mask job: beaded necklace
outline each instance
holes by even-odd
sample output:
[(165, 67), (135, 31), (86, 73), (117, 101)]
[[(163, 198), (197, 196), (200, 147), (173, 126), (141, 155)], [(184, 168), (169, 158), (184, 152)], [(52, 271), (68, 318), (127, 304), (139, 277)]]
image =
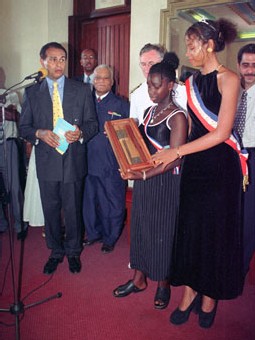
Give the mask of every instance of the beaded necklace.
[(158, 107), (155, 107), (153, 113), (151, 121), (152, 124), (156, 119), (156, 118), (163, 114), (169, 107), (170, 109), (171, 104), (172, 106), (173, 104), (172, 100), (168, 105), (159, 112), (155, 114), (156, 108)]

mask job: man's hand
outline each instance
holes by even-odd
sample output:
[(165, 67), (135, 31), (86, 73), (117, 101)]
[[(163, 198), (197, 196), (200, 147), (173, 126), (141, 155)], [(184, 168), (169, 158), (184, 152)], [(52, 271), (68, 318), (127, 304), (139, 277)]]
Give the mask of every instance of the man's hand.
[(50, 146), (54, 148), (58, 147), (59, 145), (59, 136), (54, 133), (53, 131), (44, 129), (38, 129), (36, 132), (36, 137), (44, 142)]
[(74, 125), (76, 127), (75, 131), (67, 131), (65, 134), (65, 135), (67, 142), (71, 144), (72, 143), (77, 142), (81, 137), (82, 139), (82, 132), (79, 128), (78, 126)]

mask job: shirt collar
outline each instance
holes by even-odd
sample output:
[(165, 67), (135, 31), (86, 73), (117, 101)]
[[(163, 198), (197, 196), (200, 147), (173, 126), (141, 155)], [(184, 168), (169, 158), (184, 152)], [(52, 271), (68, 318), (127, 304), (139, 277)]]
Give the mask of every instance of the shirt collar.
[(96, 99), (98, 99), (100, 97), (101, 100), (104, 98), (108, 95), (110, 91), (105, 94), (100, 96), (96, 93)]
[(254, 85), (250, 87), (247, 91), (247, 95), (250, 97), (251, 96), (255, 96), (255, 83)]
[(88, 77), (89, 77), (91, 82), (93, 81), (94, 77), (94, 73), (93, 73), (89, 75), (88, 76), (85, 72), (84, 75), (84, 79), (86, 82)]
[[(65, 77), (64, 75), (62, 76), (58, 79), (57, 78), (58, 87), (59, 89), (64, 87), (64, 83)], [(49, 87), (52, 88), (53, 88), (53, 83), (54, 81), (48, 77), (46, 77), (47, 82)]]

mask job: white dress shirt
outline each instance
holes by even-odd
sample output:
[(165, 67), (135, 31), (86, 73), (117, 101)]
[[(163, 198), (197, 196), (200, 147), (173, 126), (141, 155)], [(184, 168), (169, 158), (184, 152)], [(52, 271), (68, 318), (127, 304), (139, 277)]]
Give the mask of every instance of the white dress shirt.
[[(245, 121), (245, 127), (243, 135), (243, 146), (248, 148), (249, 147), (255, 147), (255, 84), (247, 90), (247, 109)], [(239, 95), (241, 96), (242, 91)]]
[[(84, 83), (88, 83), (89, 83), (93, 85), (94, 77), (95, 77), (94, 73), (90, 75), (89, 76), (84, 73), (84, 81), (83, 79)], [(90, 78), (90, 81), (88, 82), (88, 78)]]

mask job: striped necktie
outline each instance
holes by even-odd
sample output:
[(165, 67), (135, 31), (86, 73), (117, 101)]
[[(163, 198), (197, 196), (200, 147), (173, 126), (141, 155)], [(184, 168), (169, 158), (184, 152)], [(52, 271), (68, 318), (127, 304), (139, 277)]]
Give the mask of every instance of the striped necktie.
[(246, 114), (247, 108), (247, 92), (245, 91), (244, 90), (241, 96), (240, 103), (238, 107), (234, 124), (234, 129), (238, 135), (241, 141), (242, 139), (245, 127)]
[(53, 126), (55, 126), (58, 119), (59, 118), (63, 118), (63, 112), (62, 105), (58, 89), (58, 84), (57, 82), (53, 82), (53, 92), (52, 96), (53, 108)]

